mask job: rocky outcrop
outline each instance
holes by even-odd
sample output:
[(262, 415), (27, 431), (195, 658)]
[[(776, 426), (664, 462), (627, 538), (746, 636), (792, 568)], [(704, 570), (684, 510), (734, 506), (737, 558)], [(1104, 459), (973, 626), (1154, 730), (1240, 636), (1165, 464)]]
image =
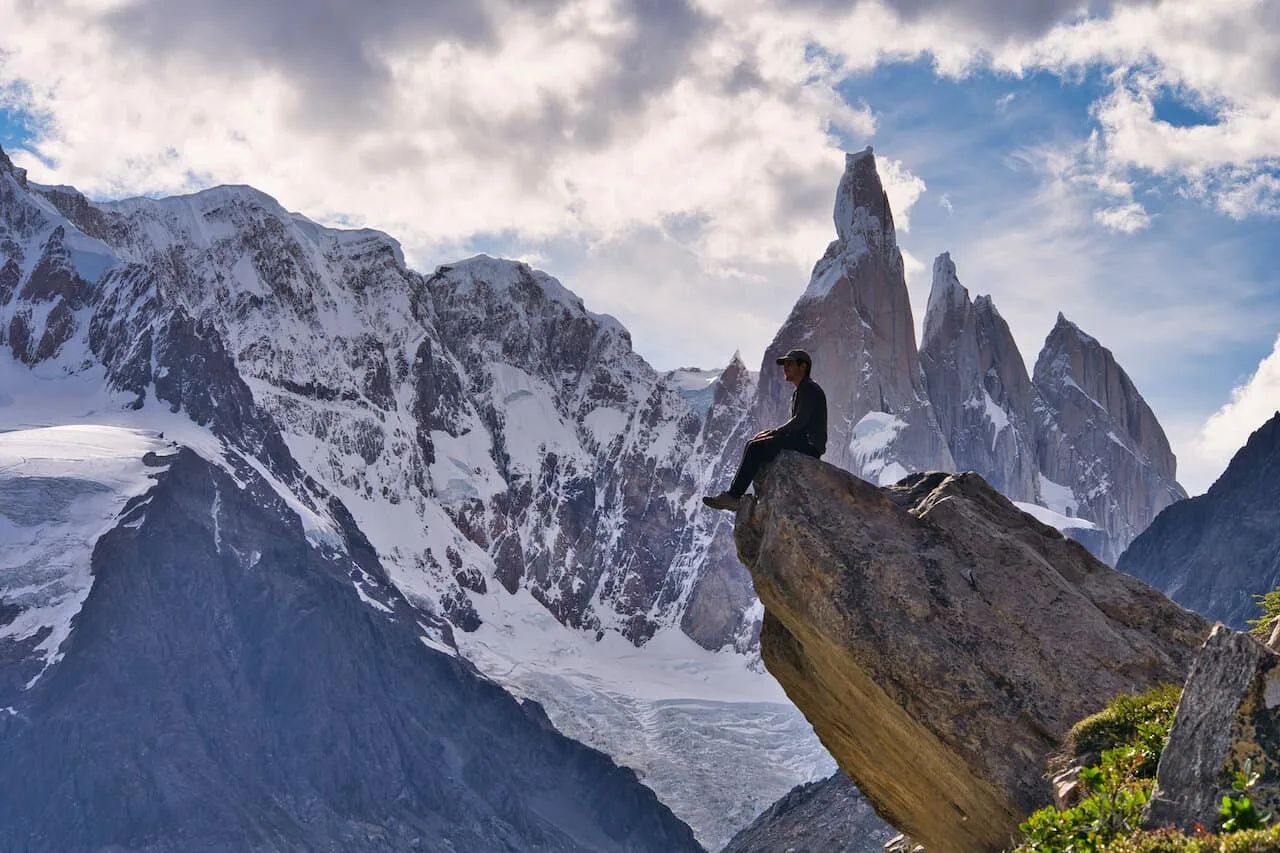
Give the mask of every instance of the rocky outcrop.
[[(332, 548), (315, 548), (294, 511), (249, 464), (230, 472), (184, 449), (154, 461), (163, 468), (150, 492), (130, 502), (119, 524), (99, 540), (92, 556), (93, 582), (58, 662), (0, 713), (0, 817), (9, 849), (40, 851), (127, 849), (154, 851), (216, 850), (390, 850), (699, 851), (691, 833), (626, 769), (557, 733), (538, 706), (519, 703), (430, 638), (423, 615), (388, 582), (375, 554), (346, 516)], [(0, 683), (8, 682), (7, 658), (0, 653)]]
[(1169, 737), (1160, 760), (1155, 788), (1144, 817), (1144, 827), (1153, 828), (1172, 826), (1190, 833), (1198, 826), (1208, 828), (1217, 825), (1223, 796), (1242, 796), (1232, 786), (1237, 773), (1258, 777), (1247, 793), (1259, 814), (1276, 814), (1280, 804), (1280, 657), (1249, 635), (1217, 625), (1201, 650), (1186, 682)]
[(920, 355), (927, 391), (958, 470), (977, 472), (1001, 493), (1015, 501), (1039, 503), (1034, 432), (1032, 423), (1033, 389), (1023, 360), (1007, 324), (988, 295), (971, 300), (967, 289), (960, 283), (950, 253), (943, 253), (934, 261), (933, 280), (924, 326)]
[(766, 351), (762, 366), (756, 421), (761, 428), (785, 422), (791, 390), (774, 360), (796, 346), (807, 350), (813, 358), (812, 376), (827, 392), (829, 439), (825, 460), (876, 483), (892, 483), (910, 472), (924, 470), (954, 470), (954, 463), (923, 385), (910, 303), (891, 211), (878, 175), (871, 148), (846, 157), (846, 168), (838, 188), (834, 215), (837, 237), (814, 267), (809, 286)]
[(1160, 423), (1111, 352), (1061, 315), (1045, 342), (1032, 375), (1037, 395), (1036, 444), (1043, 491), (1050, 507), (1064, 514), (1086, 517), (1108, 534), (1096, 555), (1113, 565), (1128, 544), (1165, 508), (1187, 496), (1176, 480), (1176, 460)]
[(1120, 557), (1117, 568), (1161, 589), (1178, 603), (1241, 630), (1261, 614), (1253, 597), (1267, 593), (1280, 586), (1280, 479), (1280, 411), (1254, 433), (1232, 459), (1225, 471), (1206, 493), (1174, 504), (1163, 511)]
[(26, 189), (27, 185), (26, 171), (15, 166), (4, 150), (0, 147), (0, 175), (8, 174), (12, 175), (22, 188)]
[(1026, 813), (1052, 800), (1043, 766), (1074, 722), (1099, 709), (1116, 693), (1137, 691), (1160, 682), (1182, 681), (1209, 625), (1141, 582), (1109, 569), (1077, 544), (1018, 510), (975, 474), (915, 476), (894, 487), (879, 488), (822, 462), (785, 452), (763, 475), (761, 498), (739, 510), (734, 535), (766, 612), (760, 640), (763, 661), (807, 717), (840, 766), (886, 820), (932, 851), (999, 850), (1009, 844)]
[(827, 779), (798, 786), (762, 813), (752, 824), (737, 834), (719, 853), (776, 853), (781, 850), (790, 853), (881, 853), (886, 842), (898, 833), (876, 816), (872, 806), (843, 773), (838, 772)]

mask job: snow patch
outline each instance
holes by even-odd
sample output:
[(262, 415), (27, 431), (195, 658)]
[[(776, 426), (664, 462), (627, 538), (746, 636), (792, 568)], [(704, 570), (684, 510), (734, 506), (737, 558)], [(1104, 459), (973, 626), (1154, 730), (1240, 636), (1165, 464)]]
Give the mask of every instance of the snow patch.
[(1087, 520), (1079, 518), (1066, 516), (1045, 507), (1029, 503), (1014, 501), (1014, 505), (1024, 512), (1032, 516), (1042, 523), (1056, 528), (1061, 531), (1072, 529), (1096, 530), (1098, 526)]
[(973, 410), (982, 410), (986, 420), (990, 422), (994, 428), (991, 441), (993, 452), (1001, 432), (1009, 426), (1009, 420), (1008, 413), (994, 401), (987, 390), (983, 388), (981, 397), (974, 396), (965, 401), (964, 407)]
[(506, 484), (495, 467), (492, 456), (492, 445), (488, 433), (479, 429), (471, 429), (456, 437), (438, 429), (431, 431), (430, 436), (435, 452), (435, 460), (429, 467), (430, 477), (438, 498), (448, 506), (477, 499), (485, 501), (506, 490)]
[(853, 428), (849, 448), (850, 456), (859, 466), (858, 475), (881, 486), (897, 482), (908, 473), (901, 464), (885, 456), (899, 432), (907, 426), (906, 422), (889, 413), (874, 411), (865, 414)]
[(520, 368), (504, 363), (489, 364), (488, 372), (493, 381), (492, 396), (494, 407), (505, 414), (505, 448), (513, 469), (532, 475), (539, 472), (544, 455), (551, 451), (562, 457), (569, 456), (585, 461), (586, 457), (573, 427), (556, 407), (554, 391), (543, 381), (535, 378)]
[(1067, 517), (1074, 517), (1079, 507), (1079, 500), (1071, 488), (1053, 481), (1040, 473), (1039, 478), (1039, 490), (1041, 498), (1045, 506), (1057, 514)]
[(583, 425), (595, 441), (598, 447), (603, 448), (607, 447), (620, 435), (627, 429), (628, 417), (625, 412), (607, 407), (599, 407), (588, 413), (583, 419)]

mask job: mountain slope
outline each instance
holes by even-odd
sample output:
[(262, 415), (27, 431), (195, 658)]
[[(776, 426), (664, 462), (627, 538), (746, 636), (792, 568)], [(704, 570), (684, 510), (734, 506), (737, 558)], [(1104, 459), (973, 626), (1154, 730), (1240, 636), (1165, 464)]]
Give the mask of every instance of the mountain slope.
[[(1079, 515), (1091, 520), (1107, 534), (1094, 553), (1112, 565), (1123, 550), (1165, 507), (1187, 496), (1176, 480), (1176, 460), (1161, 426), (1136, 387), (1109, 350), (1061, 315), (1047, 338), (1032, 373), (1037, 399), (1036, 441), (1042, 494), (1048, 507), (1066, 515)], [(1055, 501), (1054, 492), (1064, 496)]]
[(773, 853), (780, 850), (792, 853), (880, 853), (897, 832), (877, 817), (872, 806), (842, 772), (838, 772), (827, 779), (798, 786), (771, 806), (746, 828), (736, 835), (720, 853)]
[(1253, 597), (1280, 588), (1280, 420), (1280, 412), (1255, 431), (1206, 493), (1168, 506), (1129, 546), (1117, 561), (1117, 568), (1159, 588), (1182, 605), (1243, 631), (1261, 612)]
[[(344, 523), (337, 548), (316, 547), (294, 510), (249, 463), (232, 455), (216, 465), (181, 446), (143, 458), (156, 483), (127, 503), (117, 525), (100, 537), (91, 557), (92, 583), (56, 664), (1, 714), (0, 821), (24, 851), (100, 849), (117, 845), (145, 851), (204, 849), (279, 850), (699, 850), (692, 836), (626, 769), (556, 733), (536, 706), (521, 706), (455, 656), (437, 651), (419, 613), (392, 587), (360, 532)], [(6, 483), (26, 478), (25, 467), (6, 470)], [(130, 435), (117, 443), (136, 451), (139, 441)], [(70, 477), (84, 460), (63, 460)], [(27, 437), (9, 433), (10, 445)]]

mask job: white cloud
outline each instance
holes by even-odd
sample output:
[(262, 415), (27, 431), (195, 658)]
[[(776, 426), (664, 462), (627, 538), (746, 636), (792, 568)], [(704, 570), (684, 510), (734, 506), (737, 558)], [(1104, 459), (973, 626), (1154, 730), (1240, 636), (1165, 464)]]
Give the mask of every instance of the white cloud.
[(1260, 362), (1255, 372), (1243, 383), (1232, 390), (1230, 401), (1208, 418), (1200, 430), (1193, 449), (1203, 462), (1216, 466), (1219, 472), (1237, 451), (1244, 445), (1250, 434), (1274, 416), (1280, 408), (1280, 337), (1278, 337), (1271, 353)]
[(926, 191), (927, 187), (923, 179), (911, 173), (900, 161), (877, 157), (876, 162), (877, 170), (892, 210), (896, 229), (907, 233), (910, 229), (909, 212), (921, 195)]
[[(405, 242), (409, 256), (429, 266), (499, 233), (517, 255), (547, 257), (589, 304), (620, 314), (649, 352), (669, 350), (663, 329), (684, 306), (681, 290), (708, 294), (697, 310), (723, 312), (703, 346), (712, 354), (761, 350), (832, 234), (831, 206), (844, 146), (876, 142), (875, 104), (848, 103), (837, 88), (849, 75), (899, 60), (930, 59), (939, 74), (962, 77), (984, 67), (1019, 74), (1044, 69), (1070, 80), (1098, 67), (1112, 74), (1111, 94), (1095, 107), (1095, 136), (1034, 154), (1050, 162), (1036, 207), (1048, 217), (1037, 223), (1011, 219), (989, 237), (992, 257), (1022, 255), (1022, 280), (1044, 283), (1043, 302), (1087, 279), (1091, 246), (1077, 227), (1131, 229), (1147, 224), (1133, 188), (1142, 175), (1165, 175), (1211, 206), (1237, 216), (1276, 210), (1277, 183), (1268, 166), (1280, 158), (1280, 17), (1270, 0), (1091, 3), (1102, 16), (1080, 20), (1074, 0), (1010, 6), (996, 0), (894, 0), (861, 2), (752, 0), (586, 0), (378, 1), (375, 13), (341, 1), (316, 7), (301, 0), (0, 0), (0, 97), (36, 116), (36, 155), (14, 157), (38, 180), (76, 184), (93, 195), (180, 191), (212, 182), (250, 182), (318, 220), (382, 227)], [(905, 232), (929, 174), (916, 174), (885, 149), (878, 160), (899, 228)], [(1155, 98), (1166, 91), (1217, 114), (1219, 125), (1177, 129), (1155, 119)], [(592, 260), (618, 255), (636, 265), (623, 276)], [(1070, 207), (1069, 228), (1054, 233), (1055, 209)], [(659, 259), (681, 258), (678, 274), (663, 271)], [(682, 324), (680, 347), (702, 341)]]
[(1094, 220), (1105, 227), (1124, 234), (1132, 234), (1144, 229), (1150, 224), (1151, 218), (1142, 205), (1135, 202), (1131, 202), (1127, 204), (1093, 211)]

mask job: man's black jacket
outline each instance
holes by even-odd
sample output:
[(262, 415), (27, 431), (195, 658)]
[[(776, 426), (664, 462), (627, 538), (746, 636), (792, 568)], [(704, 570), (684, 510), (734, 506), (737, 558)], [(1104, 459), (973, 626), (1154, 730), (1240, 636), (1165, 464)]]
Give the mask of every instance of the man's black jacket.
[(807, 444), (820, 456), (825, 452), (827, 441), (827, 406), (825, 394), (819, 385), (807, 375), (798, 384), (792, 395), (790, 405), (790, 419), (775, 430), (777, 434), (800, 439)]

